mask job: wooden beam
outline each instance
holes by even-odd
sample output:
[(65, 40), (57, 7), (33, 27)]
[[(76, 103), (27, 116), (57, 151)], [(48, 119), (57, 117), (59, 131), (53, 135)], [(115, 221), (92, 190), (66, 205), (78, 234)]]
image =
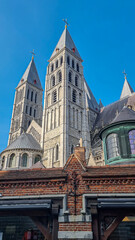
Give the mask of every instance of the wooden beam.
[(57, 215), (53, 215), (53, 223), (52, 236), (52, 240), (57, 240), (58, 238), (58, 231), (59, 227), (58, 220), (58, 216)]
[(105, 235), (101, 236), (101, 240), (107, 240), (108, 238), (117, 227), (123, 219), (125, 216), (126, 215), (119, 215), (121, 216), (117, 216), (114, 220), (104, 232), (104, 234)]
[(32, 220), (38, 228), (42, 233), (46, 240), (52, 240), (52, 235), (47, 227), (40, 221), (38, 217), (31, 217)]

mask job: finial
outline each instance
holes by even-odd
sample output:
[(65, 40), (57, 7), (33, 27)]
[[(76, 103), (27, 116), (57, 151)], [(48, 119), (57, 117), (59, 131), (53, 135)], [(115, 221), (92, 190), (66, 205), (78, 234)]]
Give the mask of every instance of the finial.
[(125, 80), (127, 80), (127, 76), (126, 78), (127, 75), (125, 71), (125, 68), (123, 72), (122, 72), (124, 75)]
[(70, 26), (67, 21), (67, 19), (62, 19), (65, 23), (65, 28), (67, 28), (67, 26)]
[(36, 55), (34, 52), (34, 48), (33, 51), (29, 52), (32, 53), (32, 61), (34, 59), (34, 55)]

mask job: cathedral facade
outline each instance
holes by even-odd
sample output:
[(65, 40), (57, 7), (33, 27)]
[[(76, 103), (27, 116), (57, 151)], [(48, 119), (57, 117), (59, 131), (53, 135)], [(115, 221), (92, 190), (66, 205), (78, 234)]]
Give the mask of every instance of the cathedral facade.
[(30, 168), (36, 164), (41, 164), (47, 168), (58, 167), (63, 167), (70, 155), (74, 153), (74, 148), (79, 145), (84, 146), (86, 151), (86, 160), (88, 165), (93, 166), (99, 165), (100, 166), (105, 164), (104, 159), (103, 147), (102, 141), (99, 136), (100, 130), (110, 124), (122, 110), (124, 106), (131, 107), (134, 111), (134, 93), (125, 76), (125, 81), (120, 100), (104, 107), (101, 101), (98, 104), (84, 77), (83, 72), (82, 59), (74, 43), (66, 26), (49, 60), (45, 82), (44, 106), (42, 108), (42, 99), (43, 91), (36, 67), (33, 56), (16, 89), (10, 128), (8, 144), (7, 148), (1, 153), (1, 169), (21, 169)]

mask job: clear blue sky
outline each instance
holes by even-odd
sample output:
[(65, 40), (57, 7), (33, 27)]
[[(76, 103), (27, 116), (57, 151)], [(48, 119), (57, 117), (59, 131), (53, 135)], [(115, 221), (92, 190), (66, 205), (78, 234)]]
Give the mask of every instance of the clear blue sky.
[(64, 28), (63, 18), (67, 18), (70, 24), (69, 31), (83, 60), (84, 74), (87, 81), (97, 100), (101, 99), (104, 105), (108, 104), (119, 99), (124, 81), (122, 72), (125, 69), (127, 73), (127, 79), (135, 91), (134, 73), (135, 59), (135, 0), (70, 0), (66, 1), (62, 0), (4, 0), (0, 0), (0, 89), (0, 100), (1, 104), (0, 113), (0, 151), (6, 147), (7, 143), (14, 98), (15, 89), (31, 58), (30, 50), (35, 49), (36, 54), (35, 61), (43, 88), (45, 84), (44, 82), (47, 64), (47, 60), (49, 59)]

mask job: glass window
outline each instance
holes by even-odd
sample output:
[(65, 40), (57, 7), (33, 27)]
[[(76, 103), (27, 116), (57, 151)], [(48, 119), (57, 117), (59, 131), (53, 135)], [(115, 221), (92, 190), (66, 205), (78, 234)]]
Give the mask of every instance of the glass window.
[(107, 155), (108, 159), (115, 157), (120, 155), (120, 149), (119, 144), (118, 135), (114, 133), (113, 133), (109, 135), (108, 135), (106, 143), (107, 145)]
[(76, 67), (76, 69), (79, 73), (79, 64), (77, 62)]
[(34, 119), (36, 116), (36, 109), (34, 109)]
[(53, 102), (54, 104), (57, 100), (57, 94), (56, 90), (55, 90), (52, 95), (53, 99), (52, 98)]
[(37, 103), (37, 92), (35, 95), (35, 103)]
[(21, 165), (23, 167), (27, 167), (27, 164), (28, 156), (25, 152), (22, 156), (22, 160)]
[(74, 60), (72, 60), (72, 68), (74, 68)]
[(31, 117), (32, 113), (32, 107), (30, 107), (30, 111), (29, 114)]
[(67, 58), (67, 64), (70, 65), (70, 59), (68, 55)]
[(27, 95), (27, 99), (29, 99), (29, 90), (28, 88)]
[(28, 112), (28, 106), (26, 106), (26, 115)]
[(129, 139), (131, 151), (131, 154), (135, 154), (135, 130), (131, 130), (129, 133)]
[(72, 82), (72, 73), (70, 71), (68, 77), (69, 82)]
[(56, 68), (58, 68), (58, 59), (56, 62)]
[(15, 155), (14, 153), (12, 154), (11, 154), (9, 162), (9, 166), (10, 168), (14, 168), (16, 166), (16, 162)]
[(51, 67), (51, 73), (54, 69), (54, 64), (52, 64)]
[(60, 63), (62, 66), (63, 60), (63, 55), (60, 59)]
[(60, 83), (62, 80), (62, 75), (61, 70), (58, 74), (58, 79)]
[(52, 79), (52, 86), (55, 86), (55, 76), (53, 76)]
[(79, 87), (78, 86), (78, 76), (76, 74), (75, 79), (75, 86)]
[(71, 154), (73, 154), (74, 148), (73, 144), (71, 147)]
[(31, 101), (33, 101), (33, 90), (31, 93)]
[(34, 160), (34, 164), (41, 160), (41, 156), (40, 155), (36, 155)]
[(72, 101), (76, 103), (76, 90), (73, 89), (72, 96)]

